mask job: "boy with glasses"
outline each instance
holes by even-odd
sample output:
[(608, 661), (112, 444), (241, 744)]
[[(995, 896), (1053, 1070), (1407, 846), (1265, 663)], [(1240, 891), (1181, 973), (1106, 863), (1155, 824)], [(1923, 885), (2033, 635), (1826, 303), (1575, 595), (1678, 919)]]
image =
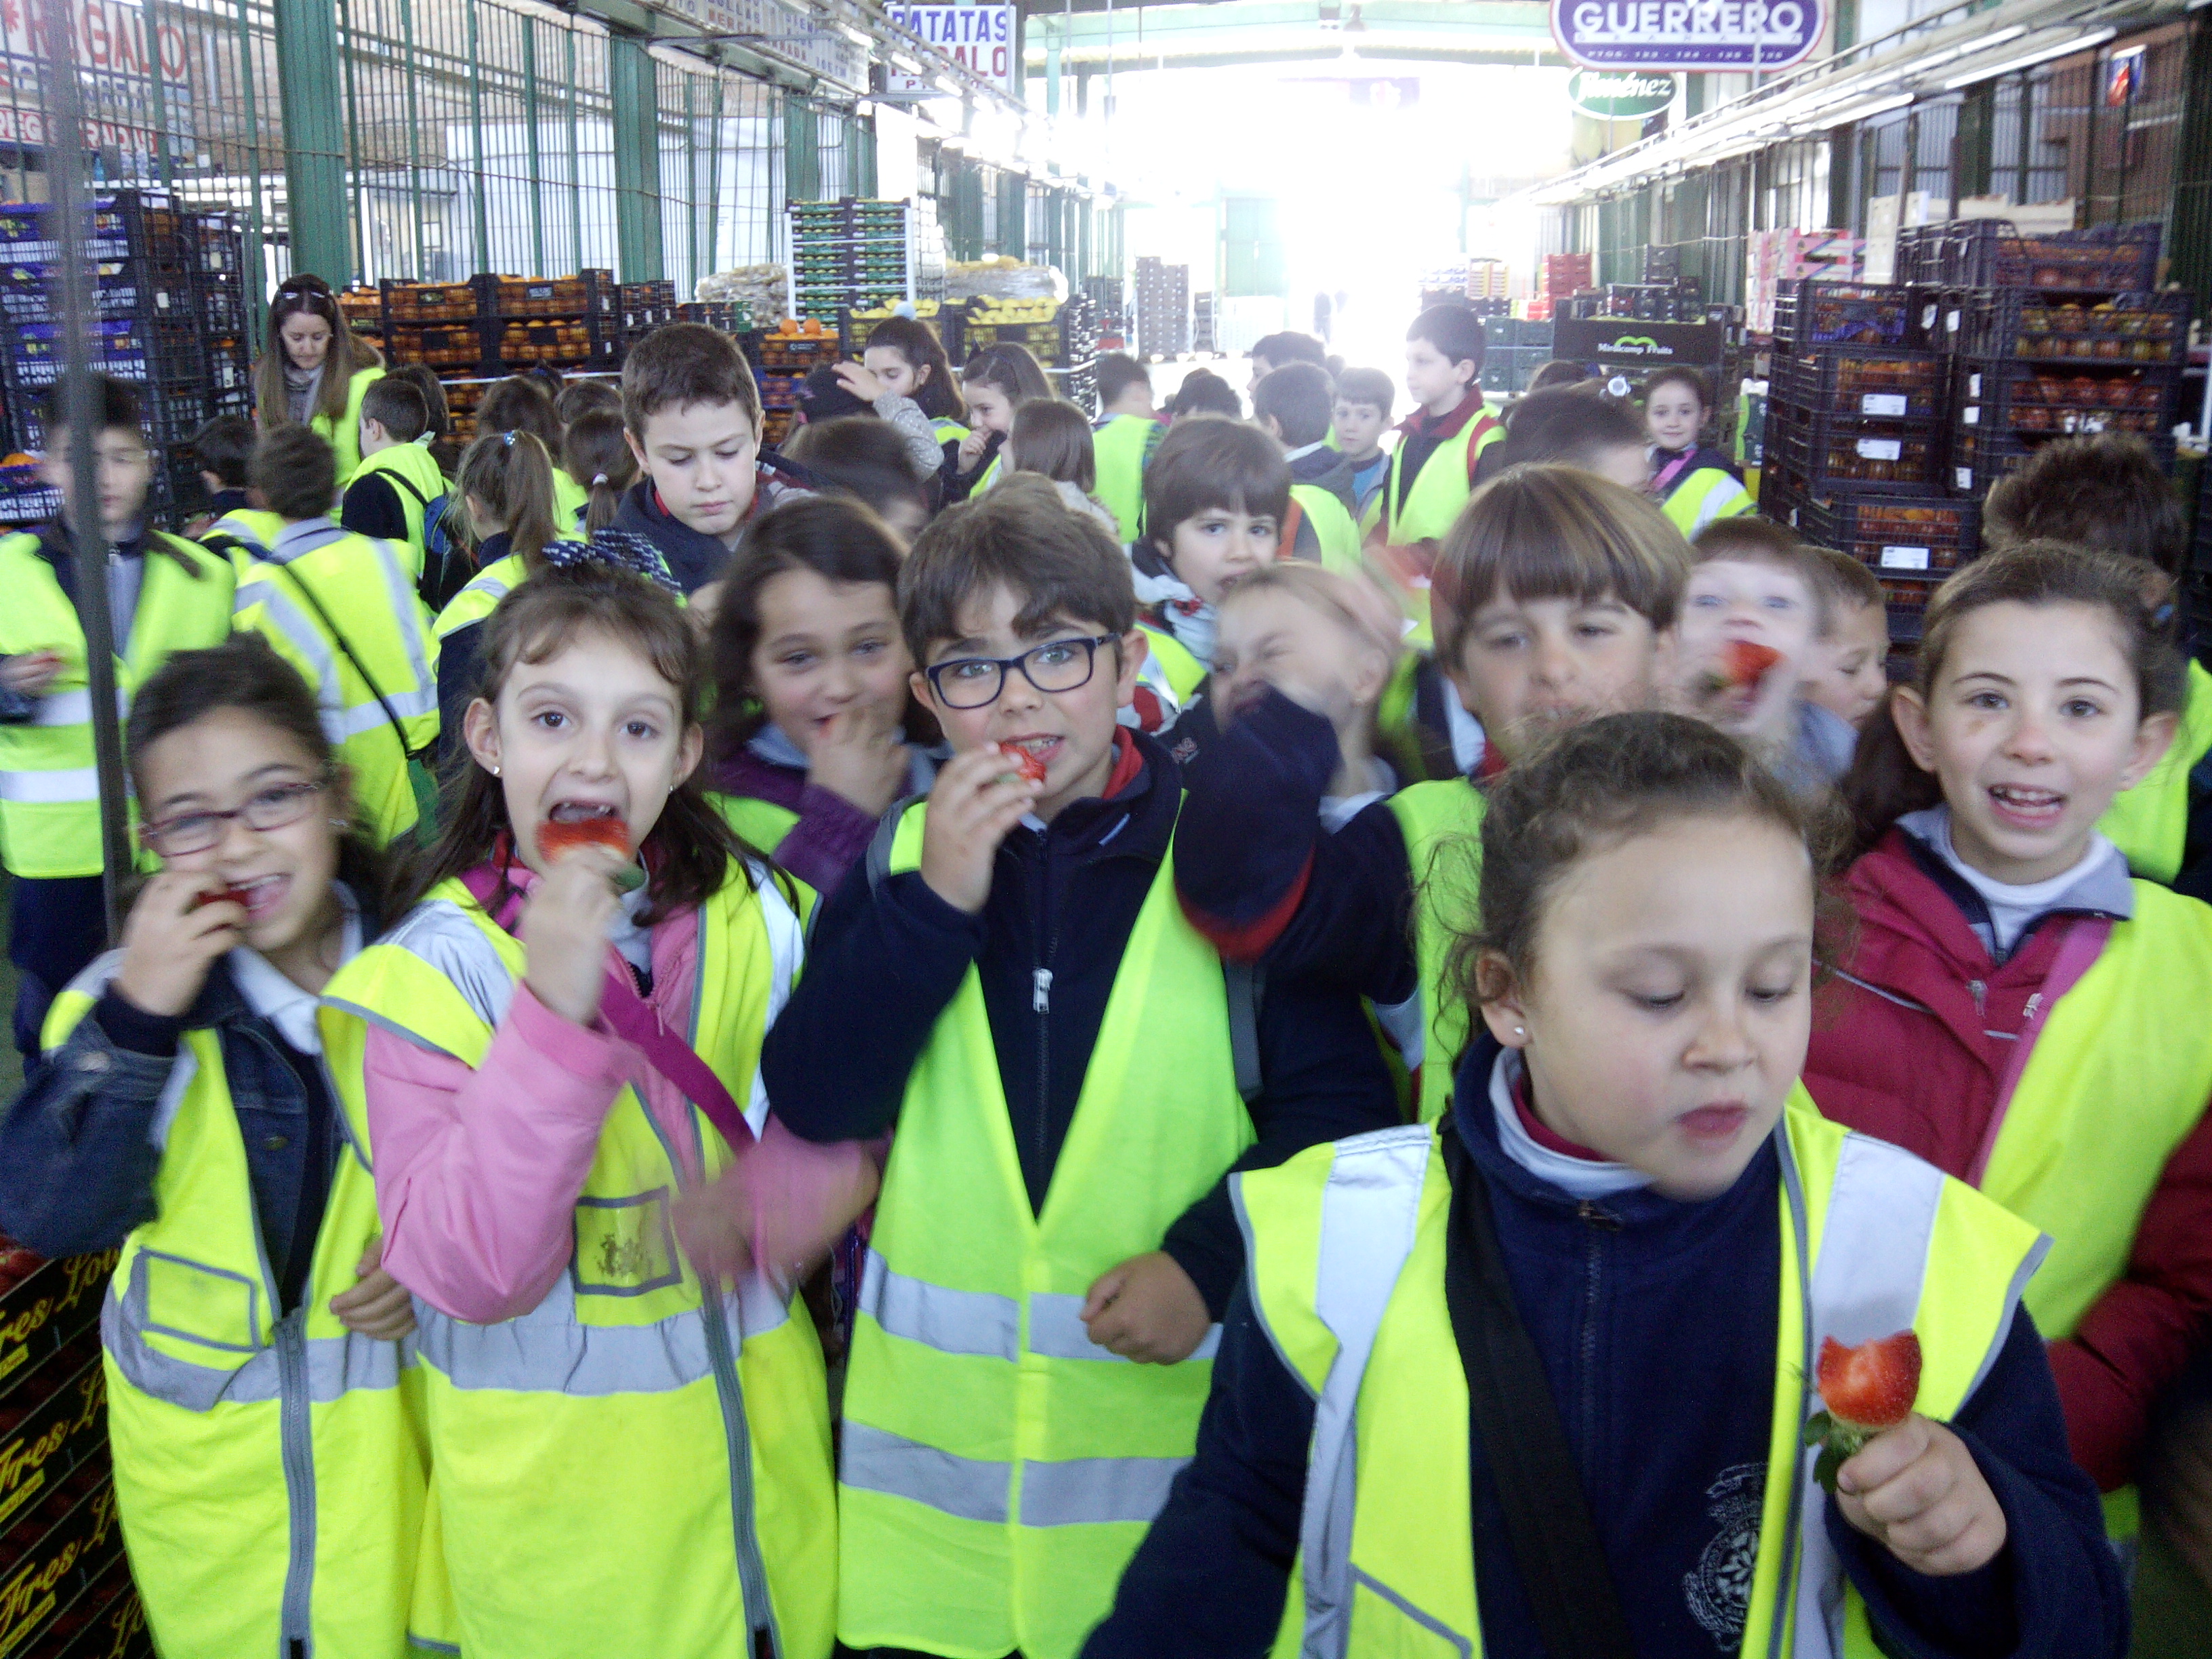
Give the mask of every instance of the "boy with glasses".
[[(74, 474), (65, 405), (58, 383), (42, 410), (47, 447), (40, 465), (44, 480), (60, 492), (64, 505), (52, 523), (0, 540), (0, 860), (11, 876), (9, 958), (19, 975), (13, 1033), (27, 1074), (38, 1067), (40, 1029), (54, 996), (105, 948), (102, 835), (83, 628), (79, 618), (76, 565), (66, 520)], [(229, 633), (234, 573), (227, 560), (143, 523), (152, 468), (136, 395), (127, 386), (98, 374), (90, 378), (96, 484), (119, 695), (124, 701), (174, 652), (216, 645)]]
[(870, 1244), (844, 1396), (839, 1639), (855, 1650), (1072, 1659), (1193, 1444), (1221, 1315), (1243, 1264), (1224, 1176), (1393, 1121), (1391, 1086), (1356, 1000), (1291, 980), (1234, 990), (1217, 952), (1185, 922), (1174, 896), (1170, 845), (1182, 794), (1177, 767), (1157, 741), (1118, 724), (1145, 656), (1127, 561), (1095, 520), (1066, 513), (1047, 482), (1017, 475), (926, 529), (901, 572), (902, 625), (918, 665), (912, 685), (955, 750), (927, 800), (889, 814), (869, 856), (818, 913), (805, 974), (765, 1040), (761, 1078), (787, 1127), (814, 1142), (877, 1138), (896, 1127)]

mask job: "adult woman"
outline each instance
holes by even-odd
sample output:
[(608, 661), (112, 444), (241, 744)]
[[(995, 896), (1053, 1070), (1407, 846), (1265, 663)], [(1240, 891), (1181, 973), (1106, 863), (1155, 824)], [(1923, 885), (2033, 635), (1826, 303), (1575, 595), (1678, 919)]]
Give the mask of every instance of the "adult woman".
[(301, 274), (282, 284), (271, 306), (269, 324), (270, 345), (254, 368), (254, 388), (258, 423), (264, 431), (293, 422), (305, 422), (331, 443), (337, 457), (337, 476), (342, 488), (360, 464), (360, 404), (367, 386), (384, 374), (380, 355), (372, 343), (353, 334), (345, 325), (327, 283), (317, 276)]

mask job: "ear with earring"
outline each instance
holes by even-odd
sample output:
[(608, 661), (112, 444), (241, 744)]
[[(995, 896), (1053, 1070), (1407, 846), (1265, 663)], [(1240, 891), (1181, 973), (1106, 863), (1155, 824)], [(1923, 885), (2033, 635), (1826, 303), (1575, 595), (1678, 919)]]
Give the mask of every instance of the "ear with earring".
[(1519, 1036), (1525, 1036), (1525, 1027), (1519, 1025), (1513, 1027), (1515, 1035)]

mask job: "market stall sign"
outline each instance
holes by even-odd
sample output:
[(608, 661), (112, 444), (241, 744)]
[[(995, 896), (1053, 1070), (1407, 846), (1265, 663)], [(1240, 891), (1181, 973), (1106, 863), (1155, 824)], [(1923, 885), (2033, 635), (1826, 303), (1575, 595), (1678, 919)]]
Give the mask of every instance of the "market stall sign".
[(1823, 0), (1550, 0), (1550, 21), (1556, 42), (1570, 59), (1591, 68), (1656, 70), (1774, 70), (1798, 64), (1813, 52), (1824, 29)]
[(1665, 323), (1646, 319), (1559, 319), (1554, 325), (1553, 356), (1568, 360), (1606, 366), (1715, 366), (1722, 357), (1723, 338), (1721, 325), (1710, 323)]
[[(1014, 81), (1016, 33), (1013, 6), (1009, 4), (937, 5), (887, 5), (887, 16), (977, 76), (1012, 95), (1015, 92)], [(889, 91), (926, 91), (921, 77), (891, 76), (886, 80)]]
[(1631, 71), (1612, 71), (1583, 69), (1570, 74), (1567, 85), (1569, 101), (1576, 112), (1602, 121), (1639, 119), (1668, 110), (1674, 99), (1678, 83), (1672, 74)]

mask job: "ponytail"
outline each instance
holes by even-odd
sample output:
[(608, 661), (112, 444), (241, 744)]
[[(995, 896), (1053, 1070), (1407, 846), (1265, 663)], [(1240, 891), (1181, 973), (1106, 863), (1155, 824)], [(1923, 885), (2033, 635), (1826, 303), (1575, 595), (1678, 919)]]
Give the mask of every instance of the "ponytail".
[(543, 567), (544, 549), (564, 538), (556, 524), (551, 460), (543, 443), (532, 433), (512, 430), (478, 436), (462, 456), (455, 487), (479, 503), (501, 522), (509, 539), (510, 552), (522, 556), (526, 569), (534, 575)]
[(586, 412), (568, 425), (563, 441), (562, 464), (570, 477), (587, 489), (589, 499), (581, 533), (589, 536), (612, 524), (623, 497), (637, 480), (637, 460), (628, 442), (619, 409), (598, 409)]

